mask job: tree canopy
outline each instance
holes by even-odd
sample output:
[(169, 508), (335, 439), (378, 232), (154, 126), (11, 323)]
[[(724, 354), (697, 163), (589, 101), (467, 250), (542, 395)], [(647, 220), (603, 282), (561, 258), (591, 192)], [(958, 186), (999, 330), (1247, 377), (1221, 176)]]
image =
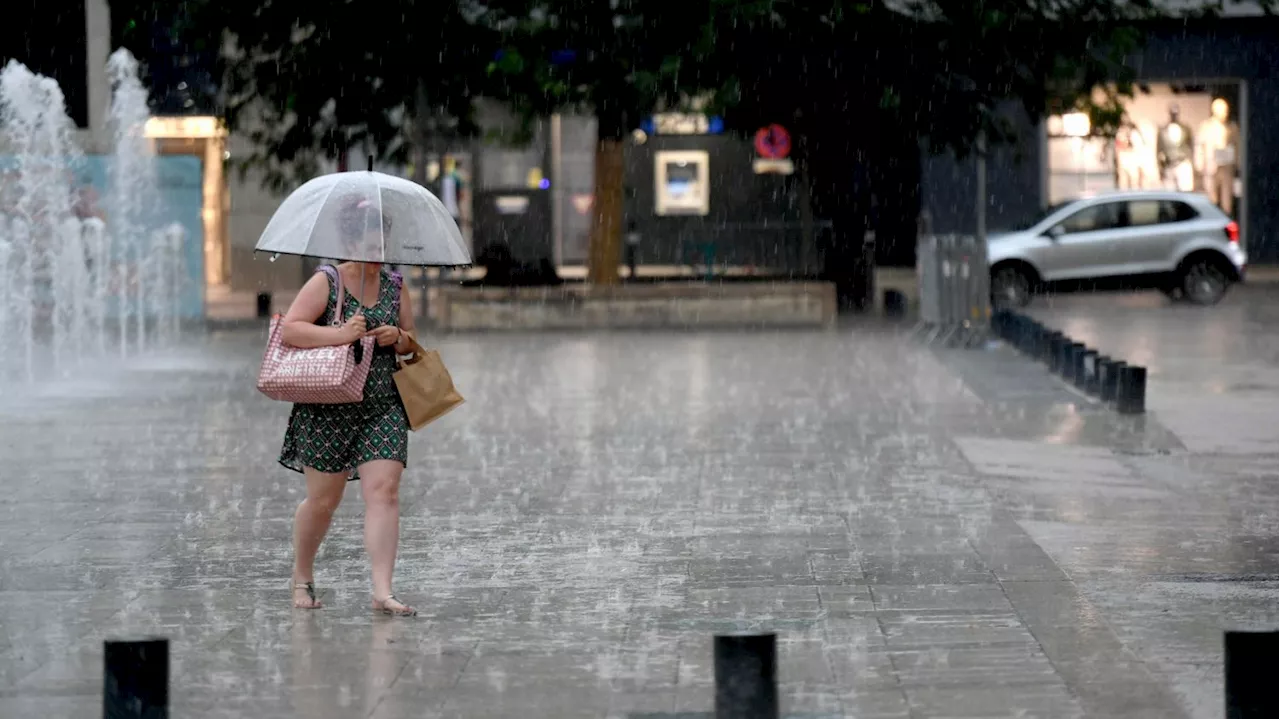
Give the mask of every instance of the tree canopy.
[[(480, 5), (469, 0), (386, 0), (369, 4), (336, 0), (186, 0), (176, 4), (162, 0), (112, 0), (113, 12), (125, 19), (117, 25), (141, 27), (159, 18), (167, 23), (179, 46), (197, 47), (218, 46), (219, 110), (229, 129), (249, 139), (253, 151), (235, 160), (240, 166), (260, 169), (269, 185), (283, 189), (313, 176), (323, 161), (339, 159), (349, 148), (368, 147), (381, 158), (405, 161), (414, 135), (468, 135), (475, 132), (474, 108), (497, 37)], [(157, 58), (146, 34), (122, 32), (122, 38), (140, 58)]]

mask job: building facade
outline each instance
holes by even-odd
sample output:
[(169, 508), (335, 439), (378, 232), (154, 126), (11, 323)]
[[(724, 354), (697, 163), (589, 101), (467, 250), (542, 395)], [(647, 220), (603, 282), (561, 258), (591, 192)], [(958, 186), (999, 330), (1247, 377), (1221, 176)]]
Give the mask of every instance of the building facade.
[[(1034, 126), (1012, 108), (1010, 114), (1020, 126), (1021, 142), (993, 149), (988, 164), (987, 222), (993, 231), (1026, 220), (1045, 207), (1080, 194), (1132, 188), (1169, 188), (1208, 194), (1217, 205), (1240, 223), (1242, 241), (1253, 264), (1276, 264), (1280, 229), (1278, 149), (1277, 40), (1278, 20), (1274, 16), (1223, 18), (1150, 25), (1142, 49), (1125, 61), (1138, 78), (1133, 99), (1126, 101), (1126, 118), (1118, 137), (1098, 137), (1073, 117), (1051, 117)], [(976, 221), (976, 167), (973, 161), (944, 156), (924, 156), (922, 172), (922, 209), (928, 211), (936, 231), (972, 232)]]

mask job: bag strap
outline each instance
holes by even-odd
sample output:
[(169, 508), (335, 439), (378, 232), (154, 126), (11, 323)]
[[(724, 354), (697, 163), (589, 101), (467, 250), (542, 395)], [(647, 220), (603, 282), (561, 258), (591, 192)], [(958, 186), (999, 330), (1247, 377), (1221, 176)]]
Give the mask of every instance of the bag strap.
[(317, 268), (317, 271), (323, 271), (336, 286), (336, 305), (332, 325), (336, 327), (341, 327), (344, 303), (345, 298), (343, 282), (341, 274), (334, 265), (324, 264)]

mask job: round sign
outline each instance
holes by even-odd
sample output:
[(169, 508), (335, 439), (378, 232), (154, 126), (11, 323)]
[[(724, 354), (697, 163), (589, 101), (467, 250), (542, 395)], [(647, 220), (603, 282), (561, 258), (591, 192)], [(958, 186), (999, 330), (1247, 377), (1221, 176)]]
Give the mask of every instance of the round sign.
[(788, 131), (782, 126), (775, 123), (758, 130), (755, 136), (754, 146), (760, 156), (767, 159), (783, 159), (788, 156), (791, 148), (791, 141)]

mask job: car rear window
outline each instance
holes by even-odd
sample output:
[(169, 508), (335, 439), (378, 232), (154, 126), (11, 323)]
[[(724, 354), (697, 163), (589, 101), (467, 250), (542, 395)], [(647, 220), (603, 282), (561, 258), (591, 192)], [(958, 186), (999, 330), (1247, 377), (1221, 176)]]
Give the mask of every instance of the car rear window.
[(1135, 200), (1128, 203), (1129, 226), (1141, 226), (1171, 223), (1187, 221), (1198, 217), (1198, 212), (1187, 203), (1168, 200)]
[(1178, 222), (1186, 221), (1198, 218), (1200, 214), (1191, 205), (1181, 202), (1169, 202), (1168, 204), (1172, 205), (1173, 221)]

